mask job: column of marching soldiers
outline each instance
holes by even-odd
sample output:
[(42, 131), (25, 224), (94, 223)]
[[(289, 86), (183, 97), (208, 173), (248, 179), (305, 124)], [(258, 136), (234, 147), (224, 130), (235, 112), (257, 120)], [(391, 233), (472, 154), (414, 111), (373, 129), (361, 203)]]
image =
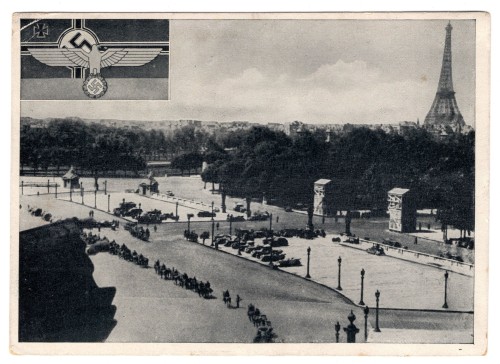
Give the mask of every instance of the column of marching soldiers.
[[(98, 234), (89, 233), (83, 231), (81, 235), (82, 239), (90, 248), (86, 250), (88, 254), (96, 254), (102, 251), (107, 251), (112, 255), (118, 256), (121, 259), (135, 264), (143, 268), (149, 268), (149, 259), (142, 254), (130, 249), (124, 244), (120, 245), (114, 240), (110, 241), (105, 237), (101, 238)], [(204, 282), (196, 278), (195, 276), (191, 277), (186, 273), (182, 273), (174, 267), (170, 268), (166, 264), (156, 260), (153, 266), (157, 275), (163, 280), (168, 280), (173, 281), (175, 285), (185, 289), (197, 293), (199, 297), (206, 299), (214, 299), (213, 290), (209, 281)], [(266, 343), (273, 342), (277, 336), (274, 332), (271, 322), (261, 310), (250, 303), (247, 310), (248, 318), (258, 330), (253, 342), (260, 343)], [(227, 308), (239, 308), (241, 299), (239, 295), (236, 295), (236, 306), (232, 305), (229, 290), (222, 292), (222, 299)]]

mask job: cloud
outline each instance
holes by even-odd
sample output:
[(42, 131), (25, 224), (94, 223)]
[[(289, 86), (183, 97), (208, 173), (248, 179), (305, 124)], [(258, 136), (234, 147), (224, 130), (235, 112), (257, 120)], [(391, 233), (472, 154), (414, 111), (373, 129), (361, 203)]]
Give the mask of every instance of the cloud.
[(256, 68), (249, 68), (232, 78), (226, 78), (209, 85), (187, 84), (181, 98), (186, 108), (191, 107), (202, 112), (211, 119), (220, 120), (221, 112), (229, 120), (275, 121), (282, 122), (296, 120), (308, 122), (385, 122), (417, 119), (413, 110), (421, 104), (429, 106), (433, 99), (423, 99), (418, 81), (404, 80), (385, 82), (380, 70), (362, 61), (345, 62), (340, 60), (335, 63), (322, 65), (311, 73), (300, 78), (284, 73), (272, 76), (267, 76)]

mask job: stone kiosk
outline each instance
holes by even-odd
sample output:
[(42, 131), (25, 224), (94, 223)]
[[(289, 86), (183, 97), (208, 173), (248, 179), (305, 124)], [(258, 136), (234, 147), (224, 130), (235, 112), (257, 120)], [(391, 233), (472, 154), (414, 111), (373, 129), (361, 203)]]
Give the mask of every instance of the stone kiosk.
[(159, 189), (158, 188), (159, 184), (153, 176), (152, 172), (150, 172), (146, 178), (139, 184), (139, 193), (143, 195), (145, 195), (149, 192), (151, 194), (155, 193), (159, 193)]
[(75, 189), (80, 188), (79, 177), (76, 173), (73, 166), (71, 166), (68, 172), (64, 175), (62, 177), (64, 188), (66, 188)]
[(394, 188), (388, 192), (388, 200), (389, 204), (388, 208), (390, 217), (389, 224), (389, 230), (403, 233), (415, 231), (416, 229), (416, 209), (411, 191), (409, 189), (399, 188)]
[(325, 216), (330, 216), (332, 211), (331, 210), (332, 197), (333, 193), (332, 189), (333, 185), (329, 179), (318, 179), (314, 184), (314, 215)]

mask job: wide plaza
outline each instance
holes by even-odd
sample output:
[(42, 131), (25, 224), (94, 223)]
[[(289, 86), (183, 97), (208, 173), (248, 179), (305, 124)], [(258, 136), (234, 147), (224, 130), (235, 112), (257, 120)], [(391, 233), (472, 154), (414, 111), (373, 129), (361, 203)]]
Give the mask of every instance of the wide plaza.
[[(171, 284), (159, 281), (153, 270), (141, 270), (105, 253), (91, 257), (95, 266), (94, 277), (99, 286), (116, 286), (117, 292), (114, 303), (117, 307), (117, 325), (109, 337), (109, 342), (250, 342), (255, 330), (245, 317), (246, 310), (226, 310), (221, 301), (221, 291), (227, 289), (243, 298), (242, 307), (252, 302), (261, 308), (271, 320), (281, 342), (335, 342), (334, 325), (337, 321), (346, 326), (348, 313), (353, 310), (358, 318), (355, 324), (362, 329), (363, 305), (358, 304), (361, 297), (361, 269), (365, 270), (363, 296), (364, 303), (370, 307), (368, 342), (389, 342), (398, 332), (407, 334), (405, 342), (436, 342), (436, 333), (444, 333), (447, 342), (466, 343), (472, 340), (474, 266), (455, 263), (440, 259), (431, 262), (415, 257), (450, 250), (457, 253), (459, 248), (439, 242), (426, 230), (427, 238), (420, 237), (416, 246), (412, 235), (398, 234), (387, 231), (387, 219), (354, 219), (350, 229), (360, 237), (370, 237), (370, 243), (386, 237), (397, 240), (410, 247), (402, 253), (380, 256), (370, 255), (363, 249), (332, 241), (343, 229), (343, 220), (314, 218), (315, 227), (326, 230), (326, 237), (312, 240), (289, 238), (289, 246), (281, 248), (288, 258), (301, 258), (302, 266), (273, 270), (267, 264), (229, 247), (210, 248), (211, 238), (204, 244), (187, 242), (182, 236), (187, 227), (187, 214), (194, 214), (189, 227), (197, 232), (210, 231), (216, 223), (215, 233), (227, 234), (230, 228), (225, 214), (218, 213), (212, 224), (211, 218), (197, 218), (197, 211), (210, 211), (212, 202), (220, 209), (220, 196), (211, 193), (198, 176), (160, 178), (160, 195), (142, 196), (132, 192), (137, 180), (107, 180), (106, 195), (100, 180), (100, 191), (93, 193), (93, 179), (82, 179), (86, 192), (83, 197), (78, 191), (71, 193), (60, 188), (55, 199), (55, 191), (42, 187), (26, 189), (21, 197), (20, 229), (24, 230), (46, 222), (27, 213), (27, 205), (38, 207), (53, 214), (53, 219), (72, 217), (86, 218), (93, 209), (97, 221), (114, 219), (110, 213), (123, 199), (139, 203), (144, 210), (159, 209), (166, 213), (178, 211), (179, 221), (159, 224), (147, 243), (134, 238), (121, 226), (115, 232), (104, 228), (100, 234), (132, 248), (148, 257), (151, 263), (157, 259), (204, 280), (210, 280), (215, 288), (216, 300), (199, 300)], [(275, 206), (252, 203), (252, 211), (266, 211), (273, 214), (272, 229), (306, 227), (307, 216), (299, 212), (287, 212)], [(253, 222), (232, 223), (231, 229), (242, 228), (257, 230), (270, 227), (269, 221)], [(380, 333), (375, 332), (375, 293), (380, 292)], [(238, 215), (232, 208), (240, 200), (227, 197), (228, 214)], [(447, 309), (443, 308), (446, 270), (450, 273), (447, 282)], [(307, 250), (310, 246), (310, 279), (305, 279), (307, 264)], [(431, 217), (421, 217), (422, 222), (431, 224), (435, 232), (438, 225)], [(473, 264), (473, 251), (459, 250)], [(161, 193), (166, 190), (174, 192), (173, 197)], [(339, 290), (339, 256), (341, 260)]]

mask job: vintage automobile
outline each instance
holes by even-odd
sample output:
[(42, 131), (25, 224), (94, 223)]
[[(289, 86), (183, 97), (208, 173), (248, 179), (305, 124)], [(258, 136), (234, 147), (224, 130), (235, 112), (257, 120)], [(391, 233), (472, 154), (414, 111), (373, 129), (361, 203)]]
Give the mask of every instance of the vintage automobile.
[(123, 213), (123, 216), (135, 218), (140, 215), (142, 214), (143, 210), (139, 208), (133, 208)]
[(261, 256), (261, 260), (264, 262), (268, 262), (273, 261), (273, 262), (278, 261), (285, 259), (285, 254), (277, 252), (278, 251), (274, 251), (270, 254)]
[(381, 256), (385, 255), (384, 249), (379, 245), (381, 244), (377, 244), (371, 247), (366, 250), (369, 254), (378, 255), (376, 256)]
[(197, 213), (197, 216), (200, 217), (216, 217), (216, 214), (209, 211), (201, 211)]
[(288, 240), (286, 238), (282, 237), (278, 237), (278, 238), (274, 240), (271, 242), (271, 246), (274, 247), (288, 246)]
[(129, 202), (123, 201), (125, 202), (120, 203), (118, 208), (116, 208), (113, 210), (113, 214), (116, 216), (122, 216), (131, 209), (135, 208), (137, 205), (133, 202)]
[(353, 237), (349, 237), (343, 241), (346, 243), (353, 244), (358, 244), (360, 243), (359, 238)]
[(162, 222), (162, 215), (160, 210), (153, 210), (141, 215), (137, 216), (136, 219), (138, 223), (145, 224), (158, 224)]
[(244, 251), (247, 253), (252, 253), (256, 248), (257, 247), (251, 246), (247, 246)]
[(246, 212), (246, 207), (245, 209), (244, 204), (240, 203), (236, 203), (234, 207), (234, 211), (241, 212)]
[(252, 254), (253, 257), (259, 258), (263, 255), (271, 254), (272, 250), (272, 247), (270, 246), (264, 246), (256, 248)]
[(386, 245), (391, 246), (396, 248), (400, 248), (403, 246), (399, 242), (387, 239), (384, 239), (382, 243)]
[(247, 219), (250, 221), (265, 221), (269, 219), (270, 217), (270, 216), (267, 212), (265, 213), (258, 213), (258, 212), (256, 213)]
[(245, 217), (243, 216), (232, 216), (231, 218), (231, 215), (227, 215), (227, 221), (238, 222), (240, 222), (245, 221)]
[(279, 262), (279, 266), (282, 267), (288, 267), (297, 266), (301, 266), (301, 263), (300, 258), (288, 258), (290, 259), (286, 259)]

